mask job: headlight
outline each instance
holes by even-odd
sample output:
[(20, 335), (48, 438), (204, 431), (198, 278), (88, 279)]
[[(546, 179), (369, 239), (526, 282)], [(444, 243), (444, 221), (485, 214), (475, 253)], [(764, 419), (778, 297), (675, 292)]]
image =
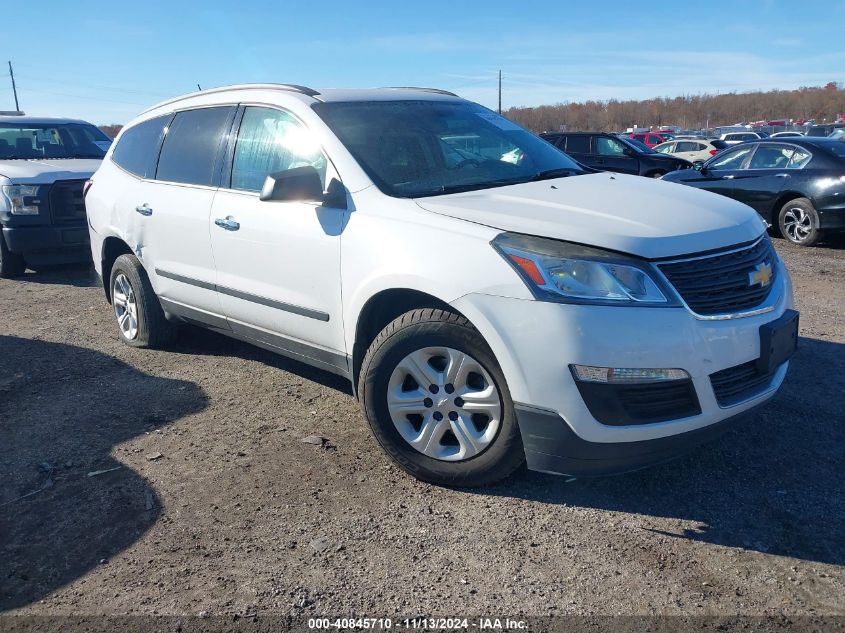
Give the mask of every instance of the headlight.
[(36, 198), (38, 194), (38, 186), (24, 185), (3, 185), (2, 192), (8, 203), (11, 214), (16, 215), (37, 215), (39, 211), (40, 200)]
[(557, 302), (607, 305), (674, 306), (680, 305), (674, 294), (655, 272), (648, 262), (613, 252), (555, 240), (505, 232), (493, 240), (492, 244), (518, 272), (538, 299)]

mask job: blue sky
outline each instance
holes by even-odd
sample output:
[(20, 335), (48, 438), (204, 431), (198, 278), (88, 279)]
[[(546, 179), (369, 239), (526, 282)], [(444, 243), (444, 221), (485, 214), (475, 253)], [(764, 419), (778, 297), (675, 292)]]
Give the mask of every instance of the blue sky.
[[(314, 87), (431, 86), (445, 88), (491, 107), (496, 106), (496, 74), (503, 70), (503, 106), (538, 105), (590, 99), (631, 98), (821, 85), (829, 81), (845, 82), (845, 4), (842, 0), (674, 1), (581, 2), (521, 0), (384, 2), (376, 0), (306, 2), (261, 0), (186, 2), (84, 2), (29, 0), (0, 40), (0, 62), (13, 61), (22, 109), (30, 114), (76, 116), (98, 123), (123, 123), (154, 102), (203, 87), (259, 81), (299, 83)], [(0, 109), (14, 108), (7, 68), (0, 65)]]

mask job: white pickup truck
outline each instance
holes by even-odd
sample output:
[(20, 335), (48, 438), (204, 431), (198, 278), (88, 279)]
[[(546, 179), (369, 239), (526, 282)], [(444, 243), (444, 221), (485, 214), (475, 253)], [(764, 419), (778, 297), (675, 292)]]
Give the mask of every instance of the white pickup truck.
[(19, 116), (0, 116), (0, 272), (0, 279), (22, 275), (27, 267), (52, 264), (90, 261), (90, 252), (83, 193), (85, 183), (98, 167), (111, 143), (110, 139), (94, 125), (80, 120)]

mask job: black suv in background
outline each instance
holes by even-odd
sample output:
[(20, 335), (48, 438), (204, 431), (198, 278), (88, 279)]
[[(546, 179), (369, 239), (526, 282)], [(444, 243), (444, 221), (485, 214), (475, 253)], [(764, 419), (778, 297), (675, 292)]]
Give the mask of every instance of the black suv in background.
[(669, 172), (692, 167), (691, 162), (657, 152), (641, 144), (606, 133), (545, 133), (540, 136), (563, 151), (582, 164), (595, 169), (658, 178)]

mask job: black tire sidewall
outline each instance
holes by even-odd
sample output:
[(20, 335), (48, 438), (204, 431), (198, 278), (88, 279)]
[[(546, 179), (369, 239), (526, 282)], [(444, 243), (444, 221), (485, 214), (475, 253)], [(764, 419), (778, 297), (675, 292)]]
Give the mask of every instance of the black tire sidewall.
[(146, 347), (149, 343), (148, 317), (146, 307), (148, 303), (144, 294), (149, 283), (145, 284), (141, 278), (142, 273), (146, 278), (146, 273), (140, 263), (134, 255), (122, 255), (115, 260), (110, 277), (110, 296), (113, 296), (115, 279), (121, 272), (127, 277), (135, 296), (138, 324), (138, 335), (133, 339), (128, 339), (124, 334), (119, 325), (112, 304), (112, 315), (121, 341), (130, 346), (137, 347)]
[[(474, 328), (445, 321), (428, 320), (401, 327), (379, 344), (365, 360), (361, 375), (362, 395), (362, 406), (373, 433), (381, 446), (401, 467), (419, 479), (440, 484), (460, 486), (482, 485), (499, 479), (509, 474), (524, 461), (524, 454), (515, 417), (512, 400), (502, 372), (488, 345)], [(468, 354), (480, 363), (493, 379), (502, 401), (502, 417), (497, 435), (490, 445), (479, 455), (461, 462), (446, 462), (429, 457), (416, 450), (405, 441), (394, 426), (387, 406), (386, 393), (391, 374), (400, 361), (412, 352), (427, 347), (450, 347)]]
[(26, 269), (26, 265), (22, 256), (11, 252), (8, 248), (1, 232), (0, 235), (0, 278), (11, 278), (20, 276), (24, 274)]
[[(819, 216), (812, 204), (807, 198), (798, 198), (789, 201), (782, 206), (778, 214), (778, 229), (783, 238), (793, 244), (801, 246), (812, 246), (820, 239), (821, 235)], [(799, 207), (805, 211), (810, 216), (812, 227), (811, 231), (805, 239), (801, 241), (795, 241), (790, 238), (784, 227), (784, 220), (785, 214), (791, 207)]]

